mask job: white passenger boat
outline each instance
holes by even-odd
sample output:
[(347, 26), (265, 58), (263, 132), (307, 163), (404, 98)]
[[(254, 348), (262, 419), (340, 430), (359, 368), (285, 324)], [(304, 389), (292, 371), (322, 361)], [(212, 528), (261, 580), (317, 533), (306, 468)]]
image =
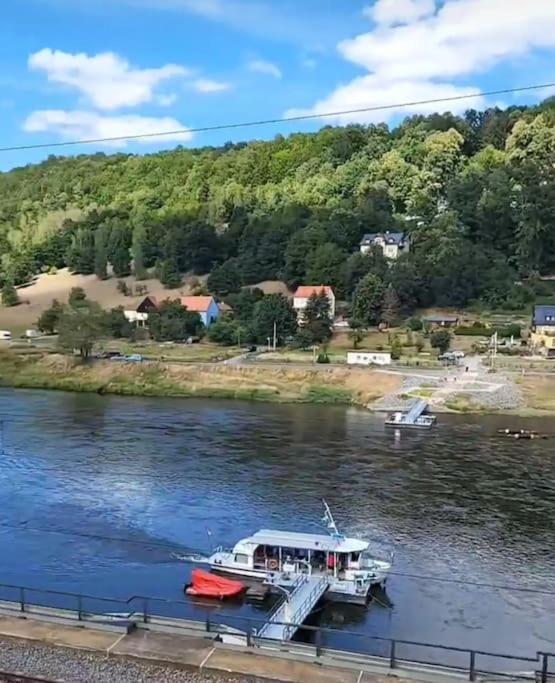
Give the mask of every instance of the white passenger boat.
[(385, 583), (391, 563), (374, 557), (369, 551), (369, 543), (355, 538), (348, 538), (339, 532), (329, 508), (324, 500), (326, 511), (325, 520), (330, 534), (301, 533), (263, 529), (248, 537), (239, 540), (230, 551), (219, 547), (207, 560), (212, 569), (219, 572), (270, 581), (274, 574), (292, 575), (305, 574), (327, 577), (329, 586), (326, 596), (330, 599), (340, 602), (366, 603), (372, 586)]

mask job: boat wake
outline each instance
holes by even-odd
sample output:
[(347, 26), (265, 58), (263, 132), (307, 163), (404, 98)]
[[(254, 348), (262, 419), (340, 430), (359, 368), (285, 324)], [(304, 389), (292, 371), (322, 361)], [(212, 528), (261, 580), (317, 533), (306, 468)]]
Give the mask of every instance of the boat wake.
[(198, 563), (207, 564), (209, 557), (196, 553), (187, 554), (177, 553), (172, 553), (172, 558), (176, 559), (180, 561), (192, 563)]

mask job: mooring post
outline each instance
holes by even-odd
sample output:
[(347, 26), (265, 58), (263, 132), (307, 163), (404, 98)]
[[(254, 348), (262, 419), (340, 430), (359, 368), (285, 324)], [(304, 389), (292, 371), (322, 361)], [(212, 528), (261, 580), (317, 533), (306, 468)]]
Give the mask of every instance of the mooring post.
[(392, 669), (396, 668), (396, 641), (391, 639), (390, 644), (390, 654), (389, 658), (390, 662), (390, 668)]
[(316, 641), (316, 656), (319, 657), (321, 656), (321, 649), (322, 633), (321, 628), (318, 628), (316, 632), (315, 643)]
[(539, 653), (542, 658), (541, 681), (541, 683), (547, 683), (548, 674), (548, 670), (549, 654), (544, 652)]
[(476, 679), (476, 655), (475, 651), (470, 651), (470, 659), (469, 676), (469, 680), (471, 681), (475, 681)]

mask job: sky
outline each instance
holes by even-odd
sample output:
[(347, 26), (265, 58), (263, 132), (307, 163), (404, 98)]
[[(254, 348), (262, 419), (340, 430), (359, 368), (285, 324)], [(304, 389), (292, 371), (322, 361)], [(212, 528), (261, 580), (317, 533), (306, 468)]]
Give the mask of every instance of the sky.
[[(170, 131), (181, 131), (152, 139), (0, 153), (0, 171), (39, 161), (50, 155), (121, 151), (144, 153), (179, 145), (202, 146), (317, 129), (325, 124), (386, 122), (393, 126), (407, 114), (449, 110), (459, 114), (470, 107), (532, 103), (554, 93), (555, 89), (485, 97), (484, 92), (555, 81), (555, 0), (9, 0), (0, 6), (0, 147), (14, 146)], [(468, 100), (327, 117), (317, 120), (230, 130), (192, 133), (189, 128), (403, 103), (462, 95), (476, 95)]]

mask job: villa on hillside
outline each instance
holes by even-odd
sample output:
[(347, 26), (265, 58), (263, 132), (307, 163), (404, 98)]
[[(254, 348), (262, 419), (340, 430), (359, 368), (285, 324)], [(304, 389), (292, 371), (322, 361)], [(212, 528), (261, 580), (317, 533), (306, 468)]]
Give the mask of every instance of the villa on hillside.
[[(189, 311), (199, 313), (202, 323), (207, 327), (217, 320), (221, 312), (220, 308), (215, 300), (212, 296), (185, 296), (173, 297), (170, 295), (164, 300), (171, 300), (178, 299), (181, 303), (183, 307)], [(126, 310), (124, 313), (128, 320), (135, 323), (139, 326), (145, 326), (147, 322), (149, 313), (159, 308), (161, 301), (155, 296), (151, 295), (147, 295), (138, 305), (135, 310)]]
[(330, 304), (330, 316), (333, 321), (335, 314), (335, 295), (332, 288), (327, 285), (303, 285), (298, 287), (293, 296), (293, 306), (299, 319), (301, 319), (303, 312), (306, 307), (309, 298), (314, 294), (318, 295), (323, 292), (326, 294)]
[(555, 358), (555, 305), (535, 305), (533, 313), (530, 340), (532, 346), (536, 351), (545, 355), (549, 358)]
[(373, 246), (380, 246), (385, 257), (391, 259), (396, 259), (401, 253), (407, 253), (410, 249), (410, 240), (409, 236), (401, 232), (391, 232), (387, 231), (383, 233), (370, 233), (364, 235), (360, 243), (360, 252), (364, 254), (368, 253)]

